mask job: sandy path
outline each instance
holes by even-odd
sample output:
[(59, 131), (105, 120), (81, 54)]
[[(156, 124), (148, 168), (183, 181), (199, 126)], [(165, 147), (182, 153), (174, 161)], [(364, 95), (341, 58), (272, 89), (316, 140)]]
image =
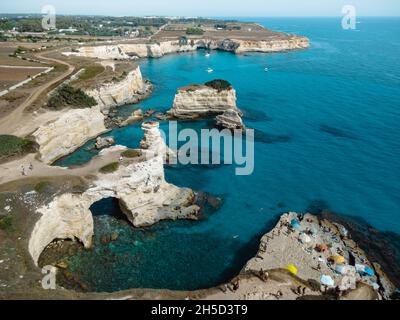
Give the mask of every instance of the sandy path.
[[(30, 133), (36, 129), (36, 121), (32, 121), (32, 114), (24, 113), (24, 110), (33, 103), (36, 99), (53, 85), (63, 80), (71, 75), (74, 71), (75, 67), (72, 65), (64, 61), (58, 59), (46, 57), (40, 54), (35, 55), (36, 58), (52, 62), (55, 62), (67, 66), (69, 69), (59, 76), (50, 81), (36, 89), (33, 90), (25, 101), (21, 104), (11, 113), (0, 120), (0, 133), (5, 134), (14, 134), (19, 133), (19, 135), (24, 135)], [(47, 53), (46, 54), (57, 51), (62, 49), (58, 49)], [(45, 120), (51, 120), (50, 118)]]
[[(69, 169), (69, 168), (54, 166), (50, 166), (36, 159), (36, 154), (30, 154), (20, 159), (5, 163), (0, 164), (0, 185), (9, 182), (20, 179), (37, 177), (56, 176), (74, 175), (83, 177), (92, 174), (97, 174), (100, 168), (112, 162), (119, 161), (120, 151), (116, 151), (114, 152), (110, 152), (103, 155), (94, 157), (90, 162), (83, 166)], [(22, 175), (22, 168), (24, 168), (26, 175)], [(28, 169), (31, 163), (33, 166), (33, 170)], [(129, 161), (129, 160), (126, 159), (122, 161)]]

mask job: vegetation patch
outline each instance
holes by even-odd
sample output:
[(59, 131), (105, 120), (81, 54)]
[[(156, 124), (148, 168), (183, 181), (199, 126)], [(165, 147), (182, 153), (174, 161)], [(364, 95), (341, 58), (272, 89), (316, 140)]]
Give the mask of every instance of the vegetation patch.
[(100, 169), (99, 171), (102, 173), (111, 173), (117, 171), (119, 167), (119, 163), (118, 162), (114, 162), (109, 164), (108, 164), (101, 168)]
[(232, 89), (232, 85), (227, 81), (225, 80), (217, 79), (205, 83), (206, 86), (213, 88), (219, 91), (219, 92), (224, 90), (228, 90)]
[(129, 149), (121, 153), (121, 156), (128, 158), (134, 158), (142, 156), (142, 152), (141, 150)]
[(190, 27), (186, 29), (186, 34), (191, 35), (202, 35), (204, 34), (204, 30), (202, 28), (196, 27)]
[(33, 152), (35, 151), (35, 146), (34, 142), (26, 139), (10, 135), (0, 135), (0, 160), (11, 156), (20, 155)]
[(104, 67), (100, 65), (93, 65), (91, 66), (87, 66), (79, 77), (79, 80), (86, 81), (93, 78), (104, 71)]
[(11, 215), (10, 215), (0, 218), (0, 229), (3, 230), (8, 231), (12, 231), (14, 230), (12, 220), (13, 220)]
[(88, 96), (85, 92), (78, 88), (77, 89), (69, 85), (64, 85), (55, 91), (57, 92), (52, 94), (47, 104), (48, 107), (52, 109), (60, 109), (64, 107), (82, 108), (83, 107), (88, 108), (97, 105), (96, 100), (92, 97)]
[(41, 193), (45, 192), (51, 185), (52, 184), (48, 181), (41, 181), (36, 184), (35, 183), (34, 189), (36, 192)]

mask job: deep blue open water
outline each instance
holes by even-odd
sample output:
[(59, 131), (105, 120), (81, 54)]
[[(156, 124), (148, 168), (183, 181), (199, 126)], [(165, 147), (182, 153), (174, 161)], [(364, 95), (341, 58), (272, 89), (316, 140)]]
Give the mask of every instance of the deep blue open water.
[[(289, 211), (303, 211), (317, 203), (338, 213), (362, 218), (379, 230), (400, 233), (400, 18), (360, 18), (356, 30), (342, 30), (340, 18), (249, 18), (275, 30), (307, 36), (312, 41), (309, 50), (284, 53), (236, 55), (224, 52), (212, 52), (208, 58), (203, 51), (166, 56), (160, 59), (142, 60), (140, 64), (143, 75), (154, 83), (155, 90), (152, 96), (138, 105), (122, 107), (120, 113), (127, 113), (138, 107), (145, 109), (152, 108), (162, 111), (170, 109), (177, 87), (219, 78), (230, 81), (238, 93), (238, 105), (245, 113), (244, 121), (247, 126), (256, 129), (255, 170), (252, 176), (235, 176), (234, 166), (190, 166), (165, 169), (168, 182), (221, 196), (224, 203), (218, 211), (209, 214), (200, 222), (165, 222), (145, 230), (137, 230), (108, 216), (96, 217), (96, 235), (117, 229), (121, 236), (118, 241), (105, 246), (98, 244), (94, 251), (85, 252), (71, 259), (74, 271), (95, 290), (112, 290), (140, 287), (183, 289), (203, 288), (215, 285), (237, 273), (248, 258), (256, 252), (260, 235), (266, 232), (279, 213)], [(137, 147), (142, 135), (139, 124), (108, 133), (116, 138), (118, 144)], [(95, 153), (88, 151), (92, 141), (75, 153), (59, 161), (59, 165), (76, 165), (86, 163)], [(115, 202), (107, 200), (93, 210), (97, 214), (105, 214), (115, 210)], [(180, 126), (198, 129), (209, 126), (207, 121), (180, 123)], [(209, 66), (216, 71), (210, 74), (205, 71)]]

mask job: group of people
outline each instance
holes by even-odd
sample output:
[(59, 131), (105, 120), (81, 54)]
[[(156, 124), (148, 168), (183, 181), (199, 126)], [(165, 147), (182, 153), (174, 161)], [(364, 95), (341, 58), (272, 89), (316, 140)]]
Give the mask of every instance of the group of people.
[[(28, 175), (27, 174), (24, 164), (23, 166), (22, 164), (21, 169), (21, 174), (24, 176)], [(28, 167), (28, 170), (32, 171), (34, 167), (33, 166), (32, 162), (31, 161)]]

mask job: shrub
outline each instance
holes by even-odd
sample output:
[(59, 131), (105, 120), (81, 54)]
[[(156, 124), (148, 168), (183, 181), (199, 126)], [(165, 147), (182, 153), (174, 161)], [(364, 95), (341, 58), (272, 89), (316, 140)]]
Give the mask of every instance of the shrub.
[(204, 34), (204, 30), (200, 28), (196, 27), (190, 27), (186, 29), (186, 34), (191, 35), (202, 35)]
[(12, 220), (12, 216), (8, 215), (10, 216), (7, 216), (0, 218), (0, 228), (1, 230), (12, 231), (13, 229)]
[(100, 169), (99, 171), (102, 173), (111, 173), (117, 171), (119, 167), (119, 163), (118, 162), (114, 162), (109, 164), (108, 164), (101, 168)]
[(100, 65), (92, 65), (94, 66), (90, 66), (86, 67), (82, 73), (79, 77), (79, 80), (81, 80), (85, 81), (93, 78), (104, 71), (104, 67)]
[(38, 182), (34, 187), (34, 190), (39, 193), (41, 193), (45, 191), (49, 186), (50, 188), (51, 183), (48, 181), (40, 181), (42, 182)]
[(140, 157), (142, 154), (141, 150), (129, 149), (121, 153), (121, 156), (128, 158), (133, 158)]
[(3, 158), (15, 155), (28, 153), (36, 151), (34, 146), (35, 146), (34, 142), (31, 141), (26, 139), (10, 135), (0, 135), (0, 159)]
[(58, 109), (69, 106), (70, 107), (77, 107), (75, 108), (84, 107), (91, 107), (97, 104), (96, 100), (92, 97), (89, 96), (80, 89), (76, 89), (69, 85), (64, 85), (59, 88), (56, 92), (52, 94), (48, 102), (47, 107), (54, 109)]
[(233, 87), (231, 85), (228, 81), (224, 80), (218, 79), (217, 80), (213, 80), (205, 83), (206, 86), (213, 88), (219, 91), (228, 90), (229, 90)]

